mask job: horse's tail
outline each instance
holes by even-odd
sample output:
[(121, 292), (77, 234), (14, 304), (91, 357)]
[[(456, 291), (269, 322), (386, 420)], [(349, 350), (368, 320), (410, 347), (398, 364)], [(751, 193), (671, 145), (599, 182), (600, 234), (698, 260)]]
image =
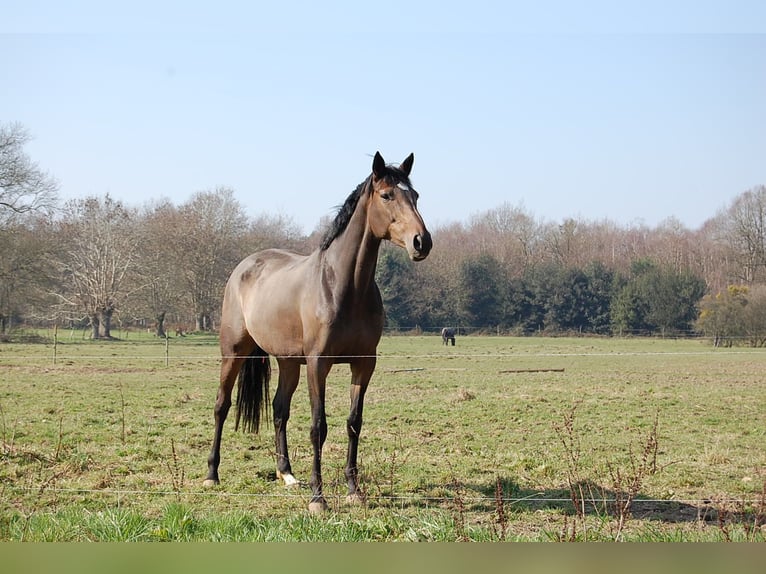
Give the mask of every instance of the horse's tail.
[(255, 350), (247, 357), (240, 370), (238, 378), (237, 408), (235, 424), (235, 431), (239, 428), (240, 419), (242, 419), (243, 432), (258, 432), (262, 413), (269, 415), (267, 409), (271, 371), (269, 355), (256, 345)]

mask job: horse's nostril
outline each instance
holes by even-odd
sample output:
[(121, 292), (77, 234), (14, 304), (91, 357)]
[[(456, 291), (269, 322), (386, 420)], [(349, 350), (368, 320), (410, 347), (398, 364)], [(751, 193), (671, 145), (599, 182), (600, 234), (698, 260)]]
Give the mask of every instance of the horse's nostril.
[(413, 246), (418, 253), (426, 254), (430, 251), (432, 244), (430, 234), (426, 233), (425, 235), (416, 234), (413, 241)]

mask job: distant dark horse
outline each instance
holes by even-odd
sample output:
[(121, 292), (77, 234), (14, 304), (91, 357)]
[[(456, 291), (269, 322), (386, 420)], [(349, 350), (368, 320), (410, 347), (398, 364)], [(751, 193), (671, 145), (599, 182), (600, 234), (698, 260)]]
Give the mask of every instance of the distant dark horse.
[(379, 153), (375, 154), (371, 173), (344, 202), (319, 248), (308, 256), (272, 248), (247, 257), (234, 269), (225, 289), (221, 318), (220, 347), (222, 357), (220, 384), (215, 405), (215, 433), (208, 461), (207, 486), (218, 484), (222, 427), (229, 411), (234, 383), (239, 375), (235, 429), (243, 419), (243, 429), (258, 431), (262, 411), (266, 410), (270, 372), (269, 354), (275, 356), (279, 369), (278, 385), (273, 401), (277, 475), (287, 486), (298, 483), (291, 470), (286, 432), (291, 400), (298, 384), (301, 365), (306, 365), (311, 411), (310, 439), (313, 449), (310, 512), (319, 512), (328, 508), (322, 493), (321, 453), (327, 434), (325, 403), (326, 379), (334, 363), (351, 364), (351, 407), (347, 421), (348, 447), (345, 471), (350, 502), (363, 500), (358, 484), (357, 449), (363, 418), (363, 398), (376, 364), (376, 349), (382, 333), (384, 314), (380, 292), (374, 280), (379, 248), (384, 239), (405, 249), (413, 261), (424, 260), (432, 248), (432, 239), (417, 209), (418, 195), (408, 180), (415, 156), (409, 155), (398, 167), (387, 165)]
[(444, 345), (448, 345), (448, 341), (451, 341), (452, 346), (456, 345), (455, 344), (455, 329), (444, 327), (441, 332), (442, 340)]

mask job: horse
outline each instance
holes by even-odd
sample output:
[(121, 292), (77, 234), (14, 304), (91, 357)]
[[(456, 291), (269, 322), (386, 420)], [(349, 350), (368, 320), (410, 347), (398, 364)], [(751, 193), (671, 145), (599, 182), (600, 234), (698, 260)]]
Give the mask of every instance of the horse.
[(220, 485), (218, 472), (222, 431), (230, 406), (235, 379), (238, 387), (235, 432), (242, 420), (244, 431), (258, 432), (268, 399), (271, 370), (270, 356), (274, 356), (278, 365), (278, 384), (272, 403), (275, 438), (277, 477), (288, 486), (299, 484), (291, 468), (288, 451), (287, 432), (291, 400), (299, 382), (301, 365), (306, 365), (311, 414), (309, 437), (313, 450), (309, 512), (320, 513), (328, 509), (322, 490), (321, 455), (327, 432), (325, 405), (326, 378), (334, 364), (349, 363), (351, 374), (351, 403), (346, 425), (348, 445), (345, 473), (350, 504), (365, 500), (358, 481), (357, 457), (365, 393), (376, 365), (376, 352), (384, 324), (384, 309), (375, 274), (380, 245), (385, 239), (406, 250), (412, 261), (423, 261), (432, 249), (432, 239), (417, 208), (418, 196), (409, 179), (415, 156), (410, 154), (400, 165), (387, 164), (378, 151), (372, 161), (372, 172), (345, 200), (316, 250), (306, 256), (283, 249), (269, 249), (254, 253), (240, 262), (232, 272), (225, 287), (220, 327), (220, 382), (214, 409), (215, 429), (204, 486)]
[(446, 327), (442, 329), (441, 334), (442, 340), (444, 345), (448, 345), (448, 341), (451, 341), (452, 346), (456, 345), (455, 344), (455, 331), (454, 329)]

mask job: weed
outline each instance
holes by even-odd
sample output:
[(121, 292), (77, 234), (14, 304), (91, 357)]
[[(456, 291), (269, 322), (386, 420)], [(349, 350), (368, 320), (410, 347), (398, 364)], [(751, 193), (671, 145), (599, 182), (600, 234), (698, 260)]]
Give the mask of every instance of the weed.
[(607, 462), (607, 469), (610, 477), (613, 494), (612, 510), (616, 520), (616, 527), (614, 533), (614, 540), (620, 540), (627, 520), (630, 516), (633, 502), (641, 490), (646, 476), (657, 472), (658, 432), (658, 422), (659, 414), (657, 413), (654, 418), (654, 422), (644, 443), (640, 457), (634, 456), (632, 444), (628, 446), (628, 458), (629, 472)]
[(567, 465), (567, 480), (569, 495), (574, 509), (575, 517), (571, 522), (565, 518), (560, 539), (570, 541), (576, 540), (578, 521), (582, 530), (582, 537), (587, 540), (588, 536), (588, 524), (586, 516), (589, 509), (601, 518), (612, 517), (615, 522), (611, 525), (613, 540), (621, 540), (627, 522), (630, 517), (633, 502), (641, 490), (646, 476), (657, 473), (658, 433), (659, 414), (657, 413), (639, 456), (635, 456), (632, 445), (628, 445), (627, 469), (606, 461), (606, 467), (611, 488), (600, 486), (598, 481), (592, 481), (583, 476), (581, 468), (581, 439), (575, 428), (575, 416), (578, 404), (574, 404), (568, 412), (564, 413), (562, 422), (554, 424), (554, 429), (563, 446)]
[(365, 473), (359, 473), (362, 490), (367, 490), (362, 483), (369, 483), (373, 486), (378, 497), (383, 498), (389, 498), (393, 499), (397, 493), (396, 484), (398, 476), (400, 472), (401, 465), (406, 462), (406, 454), (403, 460), (400, 460), (400, 453), (404, 452), (400, 432), (394, 437), (395, 445), (388, 451), (382, 451), (379, 455), (375, 455), (373, 459), (374, 463), (368, 468)]
[(126, 437), (125, 422), (126, 415), (125, 414), (125, 400), (123, 390), (122, 382), (120, 380), (119, 387), (120, 402), (121, 412), (121, 440), (122, 444), (125, 444)]
[(720, 494), (712, 498), (711, 502), (715, 511), (715, 519), (717, 527), (724, 541), (730, 542), (735, 540), (735, 529), (741, 528), (744, 541), (751, 542), (763, 540), (766, 523), (766, 468), (754, 470), (756, 474), (762, 482), (757, 497), (754, 501), (742, 500), (733, 500), (725, 495)]
[(180, 465), (175, 446), (175, 442), (172, 437), (170, 441), (171, 451), (171, 456), (170, 460), (166, 461), (167, 467), (169, 471), (173, 490), (180, 501), (181, 491), (184, 485), (184, 470)]
[(59, 419), (58, 439), (56, 449), (53, 458), (54, 462), (59, 460), (59, 456), (61, 452), (63, 441), (63, 415), (61, 415)]
[(580, 438), (575, 432), (574, 425), (576, 411), (579, 403), (575, 403), (568, 412), (564, 413), (562, 423), (554, 422), (553, 427), (555, 432), (563, 446), (566, 463), (566, 475), (569, 495), (577, 519), (584, 522), (586, 510), (585, 503), (585, 494), (582, 486), (586, 484), (581, 475), (580, 466), (581, 453)]
[(756, 475), (760, 480), (761, 488), (754, 507), (752, 510), (752, 520), (746, 521), (744, 525), (746, 533), (747, 541), (755, 541), (759, 534), (763, 535), (763, 530), (766, 525), (766, 467), (760, 469), (756, 469)]
[(457, 477), (453, 476), (451, 483), (451, 489), (453, 494), (450, 500), (451, 512), (454, 524), (456, 541), (462, 542), (469, 541), (469, 539), (466, 528), (466, 516), (465, 489), (463, 484)]
[(558, 536), (556, 540), (560, 542), (575, 542), (577, 539), (577, 520), (575, 519), (570, 520), (568, 516), (564, 514), (562, 527)]
[(505, 496), (502, 479), (497, 475), (495, 485), (495, 519), (492, 524), (494, 533), (497, 540), (504, 541), (506, 537), (509, 528), (508, 519), (506, 515), (505, 502)]
[(6, 441), (6, 425), (5, 412), (3, 408), (2, 402), (0, 402), (0, 425), (1, 435), (3, 447), (7, 444)]

